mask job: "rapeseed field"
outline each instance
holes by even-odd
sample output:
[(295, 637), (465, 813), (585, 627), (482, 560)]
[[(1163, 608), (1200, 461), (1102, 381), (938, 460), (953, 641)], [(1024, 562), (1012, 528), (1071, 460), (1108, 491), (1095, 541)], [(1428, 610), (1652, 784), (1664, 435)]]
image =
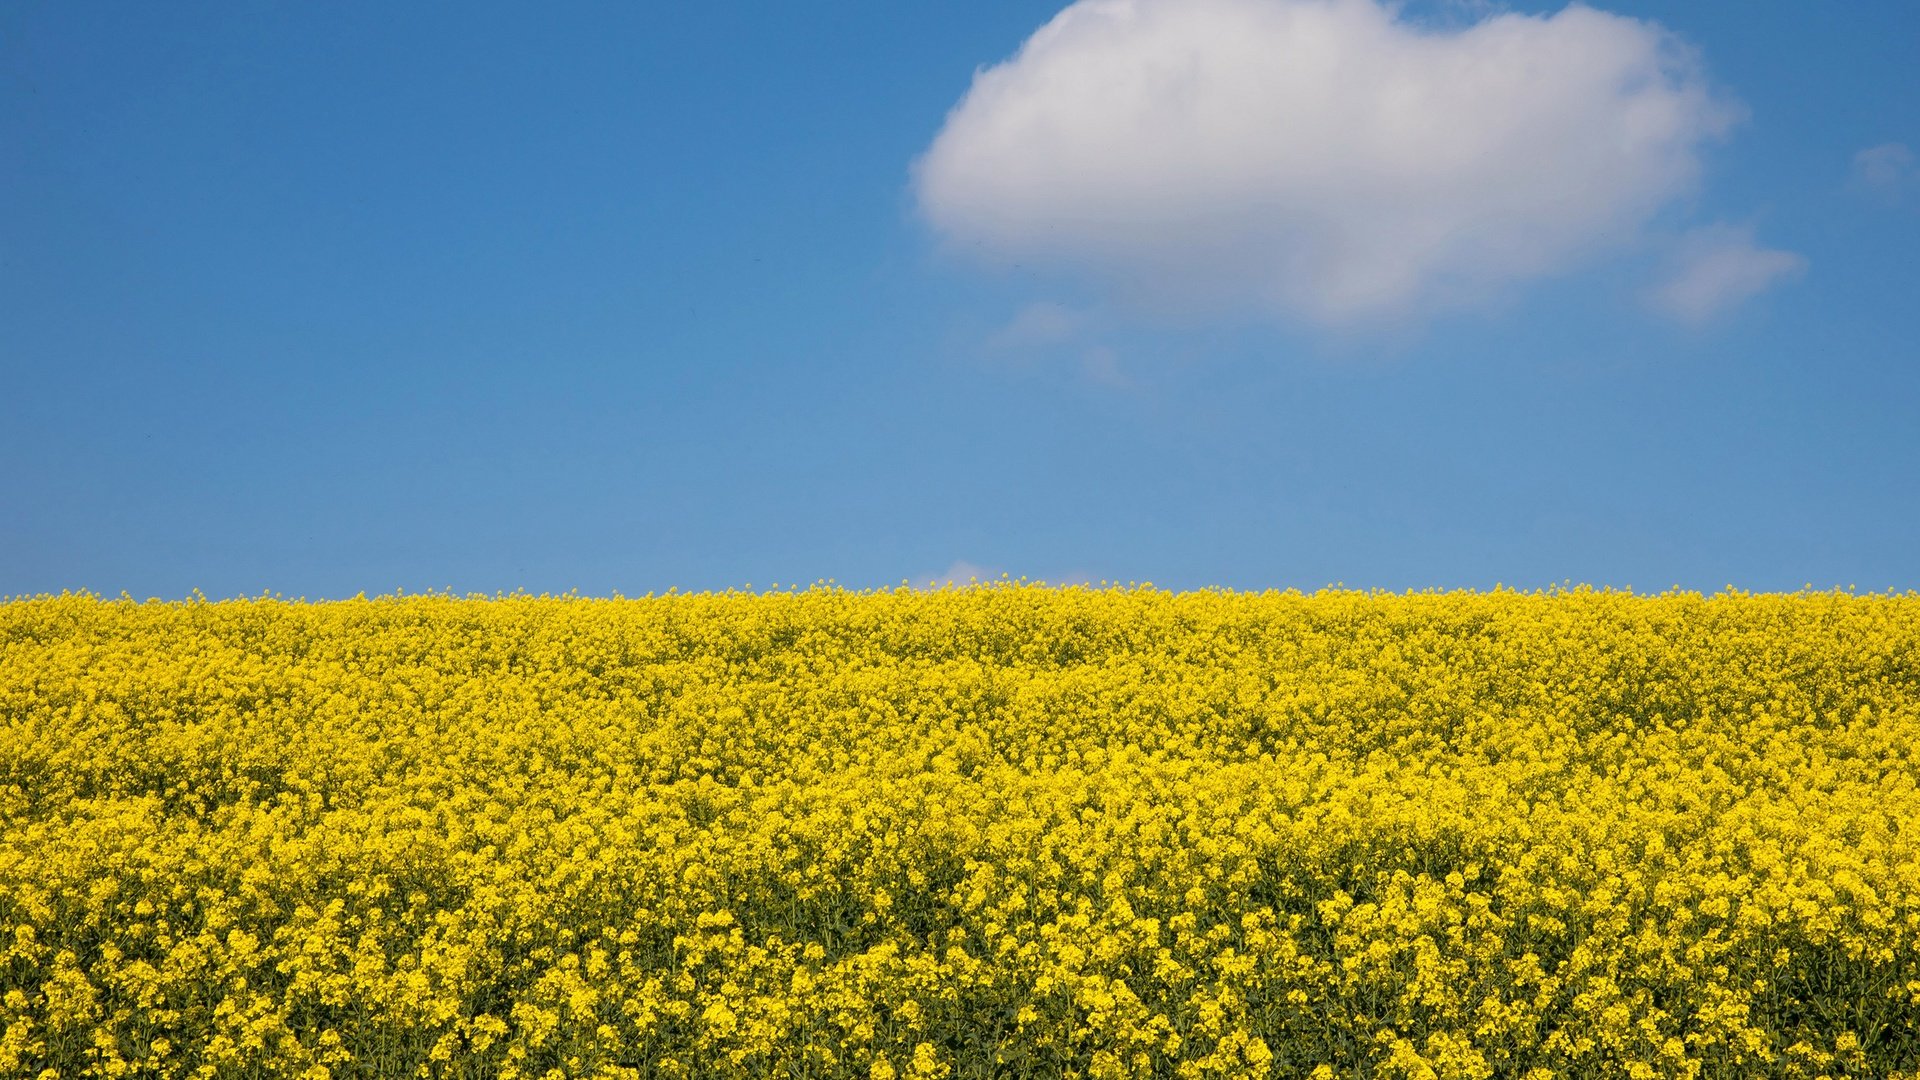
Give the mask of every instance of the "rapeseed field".
[(1001, 584), (966, 589), (692, 594), (634, 599), (510, 596), (146, 603), (65, 594), (0, 604), (0, 1077), (1202, 1078), (1920, 1076), (1920, 596), (1834, 594), (1194, 592)]

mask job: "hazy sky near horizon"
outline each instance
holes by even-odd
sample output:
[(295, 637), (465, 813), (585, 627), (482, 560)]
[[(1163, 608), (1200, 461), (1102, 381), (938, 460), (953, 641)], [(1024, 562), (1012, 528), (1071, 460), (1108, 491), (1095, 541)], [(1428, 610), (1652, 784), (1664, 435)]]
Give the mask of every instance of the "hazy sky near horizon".
[(1920, 588), (1920, 9), (1909, 0), (1862, 0), (1841, 12), (1790, 4), (1257, 0), (649, 5), (0, 3), (0, 596), (74, 589), (151, 596), (513, 590), (624, 593), (834, 580), (859, 588), (985, 574), (1200, 587), (1536, 587), (1566, 581), (1649, 589)]

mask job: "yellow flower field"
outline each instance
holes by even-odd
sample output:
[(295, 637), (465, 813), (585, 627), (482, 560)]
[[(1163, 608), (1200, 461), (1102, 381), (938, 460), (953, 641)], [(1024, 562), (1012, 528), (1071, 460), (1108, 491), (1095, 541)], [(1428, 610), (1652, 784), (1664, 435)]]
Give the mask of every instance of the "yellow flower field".
[(971, 589), (697, 594), (626, 600), (538, 597), (142, 603), (63, 595), (0, 604), (0, 1077), (1419, 1077), (1916, 1076), (1920, 1064), (1920, 596), (1827, 594), (1195, 592), (1002, 584)]

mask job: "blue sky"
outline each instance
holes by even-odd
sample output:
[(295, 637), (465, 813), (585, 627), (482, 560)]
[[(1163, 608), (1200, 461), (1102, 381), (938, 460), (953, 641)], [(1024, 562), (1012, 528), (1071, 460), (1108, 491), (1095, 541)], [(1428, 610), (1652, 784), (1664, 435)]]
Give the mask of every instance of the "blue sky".
[[(1021, 52), (1061, 4), (301, 5), (259, 1), (224, 5), (0, 4), (0, 595), (78, 589), (149, 596), (513, 590), (641, 593), (832, 579), (863, 588), (979, 570), (1054, 580), (1149, 580), (1168, 587), (1538, 587), (1567, 580), (1637, 588), (1920, 587), (1920, 173), (1920, 10), (1907, 0), (1851, 3), (1843, 17), (1802, 5), (1621, 2), (1570, 17), (1556, 5), (1413, 4), (1396, 12), (1346, 0), (1338, 23), (1305, 0), (1082, 6)], [(1663, 75), (1620, 77), (1657, 46)]]

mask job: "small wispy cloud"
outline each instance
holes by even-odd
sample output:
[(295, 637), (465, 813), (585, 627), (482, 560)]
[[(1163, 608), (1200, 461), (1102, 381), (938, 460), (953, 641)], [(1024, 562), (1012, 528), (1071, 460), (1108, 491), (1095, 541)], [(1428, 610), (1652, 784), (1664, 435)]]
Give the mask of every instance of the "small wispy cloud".
[(1864, 149), (1855, 154), (1852, 163), (1852, 183), (1856, 188), (1892, 200), (1920, 190), (1920, 160), (1912, 149), (1900, 142), (1890, 142)]
[(1699, 325), (1710, 321), (1763, 292), (1806, 271), (1807, 259), (1796, 253), (1757, 246), (1750, 228), (1720, 225), (1696, 229), (1684, 235), (1675, 246), (1666, 278), (1646, 295), (1651, 307), (1681, 322)]
[(1112, 347), (1094, 340), (1094, 321), (1086, 312), (1052, 301), (1035, 301), (1024, 306), (1005, 324), (988, 336), (987, 348), (999, 354), (1043, 356), (1048, 359), (1071, 359), (1087, 382), (1118, 389), (1130, 389), (1135, 384), (1122, 370), (1119, 353)]
[[(1008, 573), (1001, 568), (981, 565), (965, 559), (957, 560), (943, 571), (908, 579), (915, 588), (935, 590), (943, 588), (963, 588), (972, 585), (986, 585), (1009, 579)], [(1071, 569), (1058, 575), (1015, 579), (1032, 584), (1041, 584), (1058, 587), (1065, 586), (1092, 586), (1096, 580), (1091, 573), (1079, 569)]]
[(942, 572), (926, 575), (914, 580), (914, 584), (921, 588), (936, 589), (947, 587), (963, 587), (973, 584), (985, 584), (999, 579), (1002, 571), (961, 559), (954, 562)]
[(1052, 301), (1037, 301), (1027, 305), (989, 338), (989, 346), (1001, 350), (1017, 350), (1059, 345), (1072, 340), (1085, 324), (1085, 317), (1081, 312)]

